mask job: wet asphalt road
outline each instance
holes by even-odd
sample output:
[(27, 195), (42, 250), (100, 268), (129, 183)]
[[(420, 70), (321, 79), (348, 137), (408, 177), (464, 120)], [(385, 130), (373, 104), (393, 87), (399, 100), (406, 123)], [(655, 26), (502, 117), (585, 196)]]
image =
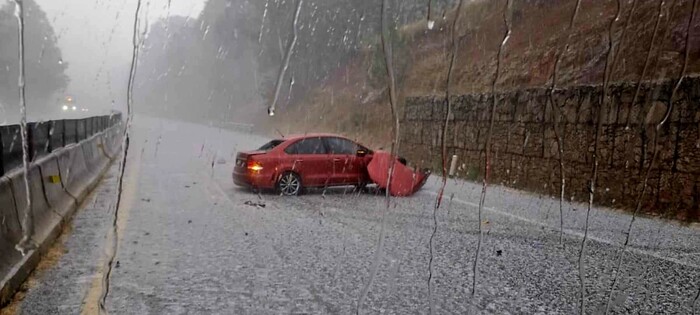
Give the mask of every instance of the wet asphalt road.
[[(392, 199), (388, 209), (385, 197), (370, 193), (355, 193), (350, 189), (317, 190), (296, 198), (255, 194), (233, 186), (230, 177), (234, 152), (261, 146), (263, 138), (188, 124), (141, 118), (136, 120), (126, 173), (124, 203), (119, 229), (120, 241), (106, 306), (112, 314), (342, 314), (355, 313), (363, 287), (369, 280), (384, 216), (385, 240), (378, 271), (359, 313), (434, 314), (576, 314), (580, 306), (579, 255), (586, 213), (584, 204), (566, 204), (564, 211), (564, 240), (559, 244), (559, 200), (494, 186), (490, 187), (482, 220), (483, 237), (476, 275), (476, 290), (472, 296), (473, 266), (479, 234), (477, 210), (481, 185), (449, 179), (442, 207), (433, 215), (439, 178), (432, 178), (423, 190), (410, 198)], [(643, 313), (690, 314), (700, 311), (696, 298), (700, 286), (700, 228), (639, 217), (635, 224), (613, 296), (611, 314)], [(103, 236), (109, 228), (113, 196), (115, 176), (109, 177), (92, 205), (77, 214), (74, 231), (65, 244), (67, 252), (55, 266), (40, 276), (20, 307), (23, 314), (78, 313), (100, 286), (95, 286), (103, 250), (108, 245)], [(589, 237), (584, 254), (586, 314), (603, 314), (630, 216), (615, 211), (594, 209), (590, 216)], [(428, 290), (431, 236), (436, 222), (438, 227), (433, 238), (431, 291)], [(264, 208), (244, 204), (248, 201), (264, 204)]]

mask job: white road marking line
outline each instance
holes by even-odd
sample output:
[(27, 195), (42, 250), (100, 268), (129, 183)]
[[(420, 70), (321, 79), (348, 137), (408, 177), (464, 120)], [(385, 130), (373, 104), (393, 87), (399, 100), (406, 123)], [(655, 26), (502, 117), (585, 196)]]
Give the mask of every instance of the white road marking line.
[[(636, 254), (645, 255), (684, 266), (692, 268), (700, 269), (700, 265), (695, 264), (658, 253), (650, 251), (632, 247), (628, 245), (626, 250)], [(484, 210), (491, 212), (514, 219), (529, 223), (538, 226), (547, 228), (558, 232), (558, 229), (538, 221), (527, 218), (503, 211), (490, 207), (483, 207)], [(589, 235), (587, 239), (616, 247), (622, 247), (622, 245), (606, 239)], [(583, 233), (569, 229), (564, 229), (564, 234), (574, 236), (582, 239), (585, 235)], [(480, 205), (475, 203), (462, 200), (455, 197), (452, 201), (476, 208)], [(422, 191), (437, 198), (438, 193), (433, 191)]]

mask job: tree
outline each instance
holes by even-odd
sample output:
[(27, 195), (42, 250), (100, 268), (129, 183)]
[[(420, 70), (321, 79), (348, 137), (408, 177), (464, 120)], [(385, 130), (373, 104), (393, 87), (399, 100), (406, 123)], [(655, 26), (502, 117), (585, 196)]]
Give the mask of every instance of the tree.
[[(288, 84), (294, 80), (294, 91), (292, 96), (303, 95), (310, 89), (315, 87), (335, 71), (369, 46), (376, 50), (380, 26), (381, 1), (325, 0), (302, 0), (299, 20), (296, 26), (298, 37), (287, 73), (283, 81)], [(278, 78), (282, 61), (293, 35), (293, 24), (295, 9), (300, 0), (209, 0), (199, 19), (210, 23), (211, 31), (224, 46), (234, 49), (250, 49), (256, 52), (257, 70), (261, 79), (261, 85), (270, 88)], [(423, 0), (389, 0), (389, 11), (395, 28), (427, 17), (427, 2)], [(453, 0), (432, 0), (432, 9), (435, 19), (439, 17), (457, 1)], [(262, 91), (269, 99), (269, 91)], [(282, 90), (289, 90), (289, 86), (284, 86)]]
[[(137, 79), (138, 93), (144, 100), (140, 109), (156, 115), (204, 122), (229, 121), (241, 121), (242, 117), (250, 118), (250, 114), (264, 114), (271, 101), (282, 63), (292, 40), (294, 15), (298, 0), (209, 0), (197, 19), (174, 17), (153, 24), (146, 40), (146, 50), (141, 54)], [(297, 40), (281, 89), (280, 99), (293, 101), (304, 95), (369, 46), (376, 50), (380, 25), (381, 1), (329, 0), (303, 0), (297, 25)], [(422, 0), (390, 0), (394, 26), (402, 25), (425, 17), (426, 3)], [(434, 3), (443, 5), (449, 0), (434, 0)]]
[(176, 16), (163, 20), (159, 20), (151, 26), (146, 43), (139, 60), (139, 75), (137, 75), (137, 95), (143, 105), (138, 110), (153, 115), (205, 123), (213, 122), (242, 121), (242, 116), (251, 117), (243, 110), (255, 103), (255, 88), (253, 68), (252, 53), (243, 49), (234, 50), (232, 46), (221, 42), (219, 37), (214, 36), (208, 23), (202, 19), (196, 20)]
[[(64, 74), (67, 64), (62, 61), (61, 53), (57, 45), (57, 38), (45, 14), (33, 0), (24, 0), (25, 26), (24, 31), (25, 47), (25, 76), (26, 95), (28, 106), (35, 112), (48, 108), (56, 93), (66, 88), (68, 83), (68, 77)], [(19, 65), (18, 52), (18, 27), (16, 18), (14, 14), (14, 3), (8, 3), (0, 8), (0, 52), (0, 106), (4, 106), (4, 113), (0, 110), (0, 122), (5, 120), (9, 123), (14, 122), (19, 115), (18, 78)]]

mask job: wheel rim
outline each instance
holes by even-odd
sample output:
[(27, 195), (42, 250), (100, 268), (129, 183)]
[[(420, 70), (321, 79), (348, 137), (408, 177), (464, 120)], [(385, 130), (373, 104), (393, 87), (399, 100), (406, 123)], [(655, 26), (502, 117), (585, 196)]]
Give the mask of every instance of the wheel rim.
[(300, 184), (299, 180), (295, 175), (290, 173), (285, 175), (281, 178), (279, 186), (282, 194), (287, 195), (296, 195), (300, 188)]

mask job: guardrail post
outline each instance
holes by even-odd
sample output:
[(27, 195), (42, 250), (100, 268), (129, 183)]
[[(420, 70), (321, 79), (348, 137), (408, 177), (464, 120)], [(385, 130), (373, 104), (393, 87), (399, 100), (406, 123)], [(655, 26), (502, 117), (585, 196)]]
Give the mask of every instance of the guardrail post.
[(5, 174), (4, 161), (4, 146), (2, 138), (2, 134), (0, 131), (0, 176), (2, 176)]
[(48, 127), (47, 138), (48, 143), (47, 148), (47, 153), (49, 153), (53, 152), (53, 146), (52, 135), (54, 131), (55, 123), (57, 122), (53, 121), (49, 121)]
[(31, 124), (27, 124), (25, 129), (26, 133), (27, 148), (28, 160), (33, 162), (35, 154), (34, 138), (34, 129), (36, 126), (36, 124), (30, 123)]
[(79, 126), (78, 121), (75, 121), (75, 128), (74, 139), (74, 143), (78, 143), (79, 141), (78, 130), (79, 132)]
[(62, 120), (61, 137), (61, 146), (64, 147), (65, 147), (66, 140), (65, 137), (65, 133), (66, 127), (65, 120)]

